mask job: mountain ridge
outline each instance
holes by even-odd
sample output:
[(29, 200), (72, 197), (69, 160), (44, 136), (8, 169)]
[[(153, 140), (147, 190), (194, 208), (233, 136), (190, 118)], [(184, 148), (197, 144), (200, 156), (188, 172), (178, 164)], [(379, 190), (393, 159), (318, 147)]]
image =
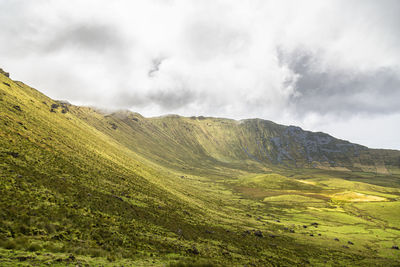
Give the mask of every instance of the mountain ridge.
[[(371, 158), (378, 157), (381, 162), (377, 163), (381, 167), (376, 170), (386, 172), (384, 166), (394, 164), (390, 159), (383, 159), (380, 153), (393, 153), (395, 157), (400, 155), (398, 151), (394, 150), (376, 149), (370, 149), (361, 145), (350, 143), (349, 141), (338, 139), (326, 133), (307, 131), (295, 126), (287, 126), (278, 124), (268, 120), (258, 119), (252, 119), (236, 120), (230, 119), (198, 116), (200, 117), (187, 117), (176, 115), (166, 115), (164, 116), (146, 118), (141, 115), (141, 119), (150, 122), (155, 122), (164, 120), (162, 130), (168, 131), (166, 127), (166, 120), (175, 121), (174, 127), (182, 131), (186, 131), (191, 127), (199, 134), (208, 135), (202, 139), (215, 139), (218, 133), (204, 133), (204, 129), (198, 129), (192, 122), (201, 123), (206, 127), (213, 127), (212, 123), (226, 128), (227, 124), (230, 132), (234, 132), (238, 137), (243, 131), (247, 131), (247, 135), (255, 135), (251, 141), (248, 137), (241, 138), (244, 140), (231, 140), (233, 144), (228, 144), (228, 146), (236, 145), (236, 147), (240, 147), (247, 157), (256, 161), (274, 165), (280, 164), (293, 166), (327, 168), (333, 168), (338, 167), (371, 169)], [(106, 117), (119, 117), (120, 112), (113, 112)], [(336, 156), (336, 154), (346, 154), (345, 158)], [(245, 159), (243, 155), (234, 159)], [(179, 135), (174, 135), (176, 140), (180, 138)], [(213, 153), (206, 152), (212, 156)], [(132, 123), (126, 120), (125, 123)], [(134, 127), (141, 127), (137, 125)]]

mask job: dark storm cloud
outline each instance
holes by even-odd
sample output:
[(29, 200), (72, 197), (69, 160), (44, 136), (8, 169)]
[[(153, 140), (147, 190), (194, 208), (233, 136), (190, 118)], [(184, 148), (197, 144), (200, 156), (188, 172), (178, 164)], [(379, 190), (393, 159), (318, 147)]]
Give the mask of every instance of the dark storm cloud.
[(301, 116), (309, 112), (315, 112), (323, 115), (328, 114), (333, 114), (349, 116), (361, 113), (370, 114), (387, 114), (400, 112), (400, 107), (399, 103), (400, 95), (400, 78), (398, 74), (394, 69), (388, 68), (379, 68), (375, 70), (363, 71), (352, 70), (332, 67), (324, 67), (318, 53), (313, 53), (304, 49), (296, 49), (288, 54), (278, 49), (278, 56), (280, 64), (287, 66), (296, 75), (294, 79), (286, 82), (293, 85), (295, 90), (290, 99), (290, 105), (294, 106), (295, 111)]

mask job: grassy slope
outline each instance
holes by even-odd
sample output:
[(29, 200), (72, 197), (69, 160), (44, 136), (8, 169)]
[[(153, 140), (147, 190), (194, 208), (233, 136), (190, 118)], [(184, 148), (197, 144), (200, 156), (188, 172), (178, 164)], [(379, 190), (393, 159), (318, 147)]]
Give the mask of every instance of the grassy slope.
[[(220, 119), (198, 119), (170, 117), (146, 119), (136, 114), (115, 114), (108, 116), (89, 108), (64, 105), (52, 109), (51, 105), (57, 103), (29, 87), (0, 75), (0, 248), (0, 264), (11, 265), (17, 263), (47, 263), (63, 265), (71, 263), (155, 265), (180, 261), (203, 261), (226, 265), (252, 263), (256, 265), (308, 265), (395, 264), (398, 254), (389, 247), (399, 241), (398, 221), (390, 211), (398, 207), (399, 179), (396, 175), (376, 177), (372, 174), (339, 172), (307, 169), (287, 170), (272, 165), (267, 167), (248, 155), (256, 153), (250, 126), (238, 127), (238, 122)], [(333, 194), (349, 190), (381, 196), (388, 200), (380, 207), (382, 218), (375, 211), (376, 202), (357, 203), (334, 201)], [(318, 220), (322, 237), (310, 237), (308, 229), (301, 226)], [(333, 237), (346, 238), (349, 233), (366, 233), (350, 235), (357, 248), (345, 248), (343, 242), (332, 243)], [(263, 238), (255, 236), (253, 230), (262, 230)], [(242, 149), (250, 146), (253, 152), (245, 153)], [(285, 201), (280, 204), (279, 197)]]

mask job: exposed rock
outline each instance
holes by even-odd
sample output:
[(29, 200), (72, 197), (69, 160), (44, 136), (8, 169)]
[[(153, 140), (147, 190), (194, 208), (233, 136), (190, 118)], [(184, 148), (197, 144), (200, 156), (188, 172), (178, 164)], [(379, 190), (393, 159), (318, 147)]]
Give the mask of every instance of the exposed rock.
[(335, 241), (339, 241), (339, 239), (338, 238), (334, 238)]
[(18, 259), (20, 261), (25, 261), (29, 259), (34, 259), (34, 257), (30, 256), (20, 256), (15, 258)]
[(263, 235), (261, 231), (260, 230), (256, 230), (254, 233), (254, 235), (259, 237), (263, 237)]
[(349, 246), (350, 245), (354, 245), (354, 243), (350, 241), (348, 241)]
[(71, 254), (71, 256), (70, 254), (67, 260), (74, 261), (76, 260), (75, 256)]
[(399, 250), (399, 247), (395, 245), (391, 247), (393, 248), (391, 249)]
[(52, 104), (51, 107), (53, 109), (57, 109), (59, 106), (59, 104)]
[(188, 249), (188, 252), (195, 255), (199, 255), (200, 253), (196, 246), (194, 246), (190, 249)]
[(2, 74), (7, 77), (10, 77), (9, 73), (4, 71), (1, 67), (0, 69), (0, 74)]
[(224, 251), (221, 253), (225, 256), (231, 256), (231, 255), (228, 251)]
[(22, 111), (20, 106), (18, 105), (14, 105), (13, 108), (19, 111)]
[(15, 152), (5, 152), (6, 154), (10, 155), (15, 158), (19, 157), (19, 153)]
[(5, 82), (3, 82), (3, 84), (9, 87), (11, 87), (11, 85), (9, 83)]
[(115, 195), (113, 195), (113, 197), (121, 201), (122, 201), (124, 200), (120, 197)]
[(118, 127), (115, 123), (110, 123), (112, 129), (116, 130)]

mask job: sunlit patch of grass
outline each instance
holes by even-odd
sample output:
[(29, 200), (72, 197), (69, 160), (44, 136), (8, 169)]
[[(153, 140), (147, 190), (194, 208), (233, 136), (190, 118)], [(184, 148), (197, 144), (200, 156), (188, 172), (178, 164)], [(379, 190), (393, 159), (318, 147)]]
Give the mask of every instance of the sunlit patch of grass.
[(335, 200), (349, 201), (352, 202), (373, 202), (377, 201), (381, 202), (382, 201), (386, 201), (387, 199), (382, 197), (364, 194), (362, 193), (350, 191), (344, 191), (346, 192), (336, 193), (332, 195), (331, 194), (331, 198)]

